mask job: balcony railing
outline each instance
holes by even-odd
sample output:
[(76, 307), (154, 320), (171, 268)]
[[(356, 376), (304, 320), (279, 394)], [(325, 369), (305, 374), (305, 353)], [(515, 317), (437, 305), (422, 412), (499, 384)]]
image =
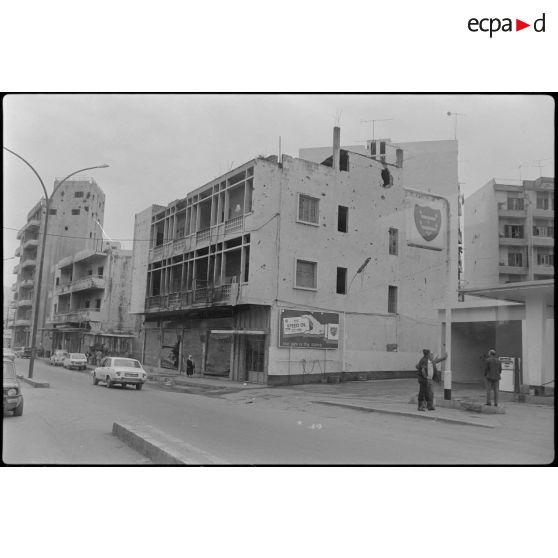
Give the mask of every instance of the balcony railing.
[(526, 238), (522, 238), (505, 236), (500, 236), (499, 239), (500, 244), (505, 245), (525, 245), (527, 242)]
[(186, 309), (200, 305), (211, 305), (215, 304), (234, 305), (240, 293), (240, 285), (236, 283), (212, 287), (205, 287), (190, 291), (186, 291), (164, 295), (153, 296), (146, 299), (145, 308), (146, 312), (151, 312), (168, 311)]
[(15, 251), (14, 254), (15, 257), (20, 257), (21, 253), (21, 246), (18, 246)]
[(38, 247), (38, 239), (36, 238), (30, 238), (26, 240), (24, 240), (23, 245), (23, 249), (26, 249), (34, 247)]
[(198, 231), (196, 234), (196, 242), (201, 242), (209, 239), (211, 234), (211, 230), (212, 229), (209, 228)]
[(53, 317), (52, 322), (57, 323), (79, 323), (93, 321), (101, 321), (101, 313), (99, 310), (83, 309), (79, 309), (71, 312), (56, 313)]
[(32, 267), (35, 267), (37, 263), (36, 259), (30, 259), (32, 258), (28, 259), (27, 259), (21, 262), (21, 269)]
[(227, 220), (225, 223), (225, 233), (235, 232), (243, 229), (244, 216), (240, 216), (235, 218)]
[(19, 287), (30, 287), (34, 285), (34, 279), (22, 279), (19, 285)]
[(18, 274), (20, 272), (21, 268), (21, 264), (17, 264), (13, 269), (13, 273), (16, 274)]
[(14, 323), (16, 327), (29, 326), (30, 326), (31, 322), (30, 318), (16, 318)]
[(33, 294), (32, 292), (28, 294), (26, 294), (24, 298), (20, 298), (17, 302), (17, 306), (20, 307), (28, 307), (32, 306), (33, 300)]

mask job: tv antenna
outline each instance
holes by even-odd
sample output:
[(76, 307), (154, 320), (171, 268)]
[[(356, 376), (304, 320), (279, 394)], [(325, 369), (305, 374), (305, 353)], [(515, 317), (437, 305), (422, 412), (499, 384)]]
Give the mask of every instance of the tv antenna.
[(375, 123), (378, 122), (388, 121), (395, 120), (392, 118), (385, 118), (381, 119), (377, 119), (361, 120), (360, 123), (363, 124), (372, 123), (372, 141), (374, 141), (375, 137)]
[(466, 115), (462, 113), (447, 111), (449, 112), (446, 113), (448, 117), (454, 116), (454, 139), (457, 140), (457, 128), (458, 124), (457, 120), (459, 116), (466, 116)]

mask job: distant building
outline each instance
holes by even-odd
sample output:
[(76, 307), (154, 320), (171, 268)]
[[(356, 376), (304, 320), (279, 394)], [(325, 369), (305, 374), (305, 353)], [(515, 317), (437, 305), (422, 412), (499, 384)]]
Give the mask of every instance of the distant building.
[(137, 349), (134, 342), (137, 336), (137, 327), (138, 317), (130, 315), (130, 288), (132, 281), (132, 251), (120, 249), (120, 243), (103, 241), (103, 247), (96, 250), (83, 250), (58, 262), (55, 268), (53, 287), (53, 301), (51, 315), (48, 320), (52, 337), (52, 347), (65, 349), (71, 352), (87, 352), (101, 347), (106, 353), (119, 355), (134, 354)]
[[(54, 264), (58, 261), (85, 248), (94, 249), (102, 240), (102, 234), (98, 222), (102, 225), (104, 217), (105, 194), (92, 178), (75, 178), (64, 183), (58, 190), (51, 201), (44, 261), (40, 303), (40, 308), (35, 309), (38, 313), (37, 347), (41, 346), (50, 351), (48, 336), (45, 337), (46, 318), (50, 304), (50, 288), (53, 283)], [(41, 199), (28, 214), (27, 221), (17, 234), (20, 244), (14, 255), (21, 259), (12, 272), (18, 277), (12, 288), (14, 295), (14, 302), (17, 308), (14, 324), (13, 346), (29, 346), (31, 342), (32, 316), (35, 293), (37, 287), (38, 269), (44, 224), (45, 200)]]
[[(284, 156), (253, 159), (164, 207), (154, 205), (137, 215), (134, 236), (134, 281), (132, 291), (132, 311), (144, 314), (142, 337), (144, 365), (154, 370), (183, 370), (186, 356), (192, 353), (198, 373), (272, 385), (324, 380), (345, 370), (347, 377), (395, 377), (416, 375), (415, 364), (424, 347), (440, 350), (440, 330), (435, 303), (444, 299), (448, 283), (446, 236), (440, 238), (443, 248), (428, 250), (409, 245), (408, 207), (404, 185), (452, 197), (451, 205), (457, 201), (457, 157), (456, 142), (442, 143), (447, 153), (421, 159), (411, 184), (404, 179), (404, 153), (396, 149), (382, 161), (368, 154), (341, 148), (334, 133), (334, 145), (310, 161)], [(447, 163), (439, 175), (434, 161)], [(457, 279), (452, 275), (450, 280), (457, 298)]]
[(541, 177), (535, 180), (524, 180), (520, 183), (514, 184), (509, 181), (492, 180), (468, 197), (465, 202), (465, 279), (467, 288), (484, 287), (504, 283), (554, 279), (554, 178)]

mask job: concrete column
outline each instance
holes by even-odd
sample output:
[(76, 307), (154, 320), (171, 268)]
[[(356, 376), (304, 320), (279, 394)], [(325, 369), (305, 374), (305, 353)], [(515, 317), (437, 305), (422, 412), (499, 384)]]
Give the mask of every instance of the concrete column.
[(525, 308), (525, 319), (522, 324), (523, 342), (523, 383), (538, 386), (542, 385), (545, 376), (544, 371), (545, 349), (544, 345), (546, 337), (546, 306), (543, 295), (530, 295), (526, 297)]

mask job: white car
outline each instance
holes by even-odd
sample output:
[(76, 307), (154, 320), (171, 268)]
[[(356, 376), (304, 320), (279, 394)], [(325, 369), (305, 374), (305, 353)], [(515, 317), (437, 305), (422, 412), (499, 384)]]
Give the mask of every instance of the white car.
[(117, 357), (106, 357), (101, 362), (100, 366), (92, 370), (93, 384), (97, 385), (100, 381), (105, 383), (106, 387), (110, 388), (119, 383), (123, 388), (129, 385), (135, 385), (137, 390), (141, 390), (147, 378), (147, 374), (138, 360), (129, 358)]
[(50, 364), (55, 366), (64, 365), (64, 363), (65, 359), (69, 357), (69, 353), (68, 352), (64, 350), (58, 349), (50, 356)]
[(69, 355), (64, 359), (63, 364), (64, 368), (72, 369), (75, 368), (85, 370), (87, 365), (87, 359), (84, 353), (69, 353)]

